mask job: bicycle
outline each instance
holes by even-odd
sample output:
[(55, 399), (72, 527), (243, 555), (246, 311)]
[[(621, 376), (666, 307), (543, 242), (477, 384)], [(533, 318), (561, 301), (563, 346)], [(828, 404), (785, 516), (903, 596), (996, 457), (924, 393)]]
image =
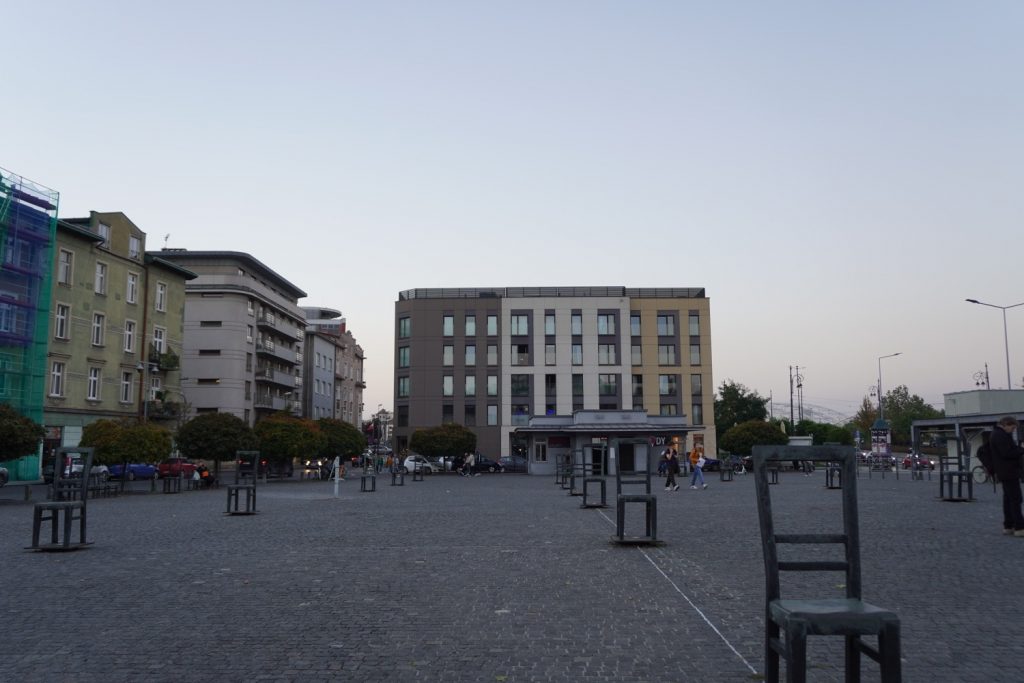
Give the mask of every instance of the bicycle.
[(742, 458), (738, 456), (730, 456), (729, 463), (727, 466), (731, 468), (734, 474), (746, 474), (746, 469), (745, 464)]

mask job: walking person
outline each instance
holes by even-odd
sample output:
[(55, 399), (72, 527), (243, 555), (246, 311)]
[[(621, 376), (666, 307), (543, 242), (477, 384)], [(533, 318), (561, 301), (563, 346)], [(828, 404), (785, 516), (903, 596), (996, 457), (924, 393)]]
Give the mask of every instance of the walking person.
[(1003, 534), (1024, 537), (1024, 516), (1022, 516), (1021, 459), (1024, 449), (1015, 443), (1012, 436), (1018, 426), (1017, 420), (1011, 416), (1004, 416), (998, 422), (989, 439), (989, 447), (996, 476), (1003, 489)]
[(675, 482), (680, 470), (678, 458), (676, 458), (673, 450), (670, 449), (665, 451), (665, 458), (666, 484), (665, 491), (675, 491), (679, 489), (679, 485)]
[(691, 484), (690, 489), (696, 489), (698, 480), (702, 489), (706, 489), (707, 485), (704, 481), (702, 469), (705, 463), (705, 459), (703, 455), (703, 446), (696, 445), (691, 452), (690, 457), (690, 461), (692, 468)]

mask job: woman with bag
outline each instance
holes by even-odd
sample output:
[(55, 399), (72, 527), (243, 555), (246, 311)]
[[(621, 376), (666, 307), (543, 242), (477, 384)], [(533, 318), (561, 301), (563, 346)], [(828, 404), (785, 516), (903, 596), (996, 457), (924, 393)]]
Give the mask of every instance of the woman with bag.
[(698, 480), (702, 489), (708, 488), (703, 477), (702, 469), (705, 463), (705, 459), (703, 455), (703, 447), (699, 445), (695, 445), (690, 455), (690, 461), (692, 466), (691, 489), (696, 489)]

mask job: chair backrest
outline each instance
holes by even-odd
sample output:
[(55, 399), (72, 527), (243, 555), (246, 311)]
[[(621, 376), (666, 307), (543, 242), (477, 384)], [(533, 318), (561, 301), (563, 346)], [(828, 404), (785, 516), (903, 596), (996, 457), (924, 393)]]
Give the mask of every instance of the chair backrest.
[[(53, 488), (52, 500), (60, 500), (73, 491), (77, 493), (78, 499), (84, 503), (87, 499), (89, 482), (94, 454), (94, 447), (62, 447), (58, 449), (56, 461), (54, 465)], [(71, 472), (71, 460), (69, 456), (75, 454), (81, 455), (82, 465), (82, 471), (77, 475)], [(64, 469), (68, 470), (66, 475)]]
[[(856, 482), (856, 449), (852, 446), (776, 446), (761, 445), (753, 447), (753, 462), (766, 580), (766, 597), (769, 601), (780, 598), (780, 571), (841, 571), (845, 573), (846, 597), (859, 599), (861, 595), (861, 582)], [(775, 467), (779, 462), (830, 462), (842, 468), (842, 533), (821, 534), (776, 534), (767, 473), (769, 467)], [(844, 548), (844, 560), (779, 561), (779, 544), (841, 544)]]
[(241, 450), (236, 452), (235, 484), (240, 483), (243, 467), (247, 468), (254, 486), (259, 476), (260, 451), (251, 451)]

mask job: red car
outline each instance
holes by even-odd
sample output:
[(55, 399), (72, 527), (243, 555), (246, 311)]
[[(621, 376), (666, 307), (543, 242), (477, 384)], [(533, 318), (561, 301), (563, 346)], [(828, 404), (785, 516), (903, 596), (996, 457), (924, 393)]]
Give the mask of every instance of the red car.
[(907, 454), (902, 461), (902, 467), (905, 469), (912, 469), (916, 463), (918, 469), (926, 469), (935, 470), (935, 461), (923, 455)]
[(177, 477), (180, 473), (186, 478), (191, 478), (197, 466), (186, 458), (169, 458), (160, 462), (158, 466), (158, 478), (173, 477)]

